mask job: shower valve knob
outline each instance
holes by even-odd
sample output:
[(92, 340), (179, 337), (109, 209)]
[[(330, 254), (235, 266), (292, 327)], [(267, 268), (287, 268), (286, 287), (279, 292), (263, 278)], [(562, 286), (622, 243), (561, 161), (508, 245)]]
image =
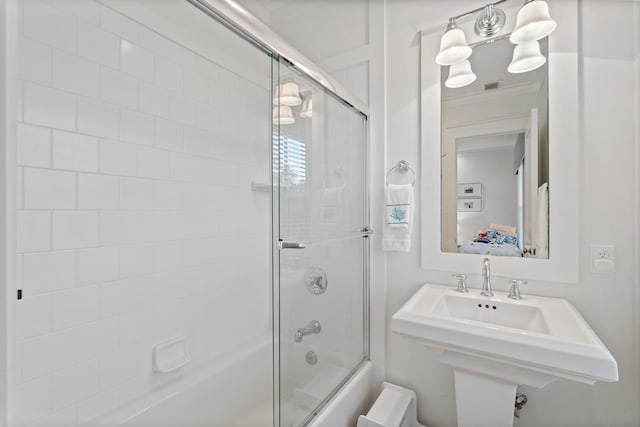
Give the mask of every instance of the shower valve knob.
[(304, 279), (305, 287), (311, 294), (318, 295), (322, 294), (327, 291), (328, 283), (326, 272), (322, 268), (318, 267), (311, 267), (305, 272)]

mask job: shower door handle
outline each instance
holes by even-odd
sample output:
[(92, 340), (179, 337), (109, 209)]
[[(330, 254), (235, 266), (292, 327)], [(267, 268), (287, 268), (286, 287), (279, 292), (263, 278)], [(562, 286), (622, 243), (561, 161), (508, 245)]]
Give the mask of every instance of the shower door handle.
[(306, 248), (306, 245), (302, 243), (294, 242), (285, 242), (281, 240), (279, 240), (277, 246), (278, 244), (278, 249), (282, 250), (283, 249), (302, 249)]

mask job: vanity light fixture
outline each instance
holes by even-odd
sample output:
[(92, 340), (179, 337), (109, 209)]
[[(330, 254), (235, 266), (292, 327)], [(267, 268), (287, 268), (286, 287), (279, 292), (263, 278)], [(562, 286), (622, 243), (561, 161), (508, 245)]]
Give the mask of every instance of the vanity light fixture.
[(481, 11), (483, 12), (477, 19), (475, 23), (475, 31), (479, 36), (486, 37), (491, 37), (500, 31), (503, 27), (506, 21), (505, 13), (500, 9), (495, 6), (508, 0), (498, 0), (484, 6), (457, 16), (450, 18), (445, 32), (441, 39), (440, 46), (440, 50), (435, 60), (438, 65), (450, 65), (449, 76), (445, 84), (447, 87), (454, 88), (464, 87), (474, 82), (478, 78), (471, 69), (471, 65), (468, 59), (472, 53), (472, 49), (467, 43), (465, 34), (456, 24), (456, 20), (465, 16)]
[[(475, 22), (474, 30), (477, 35), (483, 37), (493, 37), (503, 28), (506, 21), (506, 15), (497, 5), (508, 0), (498, 0), (484, 6), (450, 18), (445, 32), (440, 41), (440, 49), (434, 61), (441, 66), (450, 65), (449, 76), (444, 85), (450, 88), (457, 88), (466, 86), (474, 82), (477, 78), (471, 69), (471, 65), (468, 59), (471, 55), (473, 46), (490, 42), (508, 37), (505, 35), (468, 45), (463, 31), (456, 26), (456, 21), (461, 18), (477, 12), (482, 12)], [(508, 71), (512, 73), (524, 73), (538, 68), (546, 63), (546, 59), (541, 53), (538, 41), (552, 33), (557, 26), (557, 22), (550, 17), (548, 4), (543, 0), (526, 0), (517, 15), (515, 28), (509, 37), (510, 41), (516, 45), (511, 63), (508, 67)]]
[(273, 108), (273, 116), (272, 120), (273, 124), (287, 125), (295, 123), (295, 119), (293, 115), (291, 107), (285, 105), (281, 105)]
[(456, 64), (465, 60), (471, 55), (472, 51), (471, 47), (468, 46), (464, 32), (456, 26), (455, 18), (450, 18), (447, 28), (441, 39), (440, 46), (440, 50), (435, 59), (436, 63), (440, 65), (451, 65)]
[(528, 72), (536, 69), (545, 64), (546, 58), (541, 54), (539, 42), (536, 40), (530, 41), (519, 44), (515, 47), (512, 61), (508, 67), (508, 71), (515, 74)]
[(542, 0), (526, 0), (524, 5), (520, 9), (517, 16), (515, 27), (510, 36), (509, 40), (515, 44), (521, 44), (526, 42), (539, 40), (551, 34), (557, 28), (557, 22), (550, 17), (548, 4)]
[(273, 101), (274, 104), (279, 104), (285, 106), (296, 106), (302, 104), (302, 99), (300, 95), (300, 89), (297, 83), (293, 82), (287, 82), (278, 86), (276, 89)]
[(473, 72), (469, 60), (463, 60), (462, 62), (455, 64), (451, 65), (449, 70), (449, 74), (448, 78), (445, 83), (445, 86), (449, 88), (458, 88), (466, 86), (474, 82), (478, 78)]

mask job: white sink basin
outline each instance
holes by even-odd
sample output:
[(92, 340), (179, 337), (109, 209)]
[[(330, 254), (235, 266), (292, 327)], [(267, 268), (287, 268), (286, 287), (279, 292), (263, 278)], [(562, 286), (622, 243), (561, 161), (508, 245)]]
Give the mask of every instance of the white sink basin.
[[(565, 378), (586, 383), (618, 381), (617, 362), (575, 308), (565, 299), (524, 295), (522, 300), (510, 300), (505, 293), (496, 292), (494, 297), (481, 296), (478, 290), (472, 290), (468, 293), (457, 293), (454, 287), (426, 284), (407, 301), (392, 317), (392, 330), (434, 348), (446, 351), (449, 356), (456, 353), (488, 360), (492, 363), (499, 362), (498, 366), (507, 365), (517, 374), (522, 368), (549, 378), (549, 380), (531, 385), (542, 386), (556, 378)], [(505, 377), (500, 367), (497, 377)], [(527, 383), (518, 377), (515, 383)], [(451, 362), (451, 366), (468, 362)]]
[(432, 313), (440, 316), (485, 323), (497, 326), (501, 326), (549, 334), (549, 328), (539, 307), (526, 304), (506, 304), (496, 300), (486, 301), (468, 294), (463, 295), (457, 292), (452, 295), (442, 295)]

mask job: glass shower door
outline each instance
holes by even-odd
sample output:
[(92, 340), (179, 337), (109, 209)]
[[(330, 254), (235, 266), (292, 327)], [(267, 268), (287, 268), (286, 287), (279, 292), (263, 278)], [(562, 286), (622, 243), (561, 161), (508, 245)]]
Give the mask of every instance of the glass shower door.
[(300, 426), (306, 424), (368, 355), (366, 274), (367, 268), (367, 239), (362, 230), (367, 223), (365, 170), (366, 146), (366, 117), (281, 61), (275, 65), (274, 98), (274, 213), (276, 246), (275, 269), (274, 322), (276, 326), (275, 377), (277, 400), (276, 426)]

